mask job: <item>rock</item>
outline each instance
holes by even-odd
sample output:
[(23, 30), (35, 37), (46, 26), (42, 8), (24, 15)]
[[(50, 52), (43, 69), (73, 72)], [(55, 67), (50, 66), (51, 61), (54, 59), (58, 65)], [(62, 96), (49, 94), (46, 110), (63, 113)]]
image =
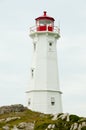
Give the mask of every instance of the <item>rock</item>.
[(54, 129), (55, 128), (55, 124), (52, 124), (52, 128)]
[(55, 114), (52, 119), (53, 121), (56, 120), (57, 120), (57, 114)]
[(19, 117), (9, 117), (8, 118), (7, 117), (5, 121), (6, 123), (12, 121), (19, 119), (22, 119)]
[(3, 114), (13, 112), (21, 112), (27, 109), (27, 108), (20, 104), (15, 104), (17, 105), (6, 106), (0, 107), (0, 114)]
[(34, 123), (27, 123), (27, 130), (34, 130)]
[(86, 126), (86, 122), (82, 122), (82, 127)]
[(78, 129), (79, 130), (81, 130), (82, 126), (83, 125), (79, 124)]
[(65, 120), (68, 122), (70, 121), (69, 114), (70, 113), (66, 113), (62, 114), (55, 114), (53, 118), (52, 119), (52, 120), (56, 120), (60, 119)]
[(50, 129), (52, 128), (52, 124), (49, 124), (47, 128)]
[(86, 122), (86, 118), (82, 118), (77, 122)]
[(74, 123), (73, 125), (72, 123), (70, 130), (78, 130), (78, 123)]
[(26, 128), (27, 124), (26, 122), (24, 122), (20, 123), (17, 127), (17, 128), (22, 129)]
[(16, 126), (15, 124), (14, 127), (10, 130), (19, 130)]
[(61, 114), (62, 116), (62, 113), (57, 114), (53, 115), (53, 116), (52, 120), (57, 120), (58, 119)]
[(73, 128), (74, 130), (78, 129), (78, 123), (74, 123), (74, 127)]
[(69, 114), (68, 112), (67, 115), (66, 121), (69, 122), (70, 121)]
[(29, 123), (23, 122), (19, 124), (18, 124), (17, 128), (19, 129), (30, 130), (34, 130), (34, 123)]
[(73, 130), (73, 125), (74, 127), (73, 123), (70, 128), (70, 130)]
[(3, 126), (3, 130), (10, 130), (10, 128), (6, 125), (7, 126)]
[(61, 118), (63, 120), (69, 121), (70, 120), (69, 117), (69, 113), (65, 113), (59, 116), (59, 118)]
[(55, 128), (55, 124), (49, 124), (47, 128), (45, 129), (48, 130), (53, 130)]
[(0, 119), (0, 123), (4, 122), (6, 120), (4, 119)]

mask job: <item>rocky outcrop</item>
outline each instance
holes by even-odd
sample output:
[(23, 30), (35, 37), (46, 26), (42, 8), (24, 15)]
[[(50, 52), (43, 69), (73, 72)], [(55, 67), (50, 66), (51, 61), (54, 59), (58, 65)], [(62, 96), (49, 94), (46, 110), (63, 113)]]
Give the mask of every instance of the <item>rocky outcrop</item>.
[(0, 107), (0, 114), (2, 114), (14, 112), (21, 112), (27, 109), (27, 108), (20, 104), (15, 104), (17, 105), (5, 106)]
[(49, 124), (45, 130), (49, 130), (50, 129), (51, 130), (55, 129), (55, 124)]
[[(57, 114), (53, 116), (52, 120), (54, 121), (58, 120), (57, 121), (60, 119), (62, 121), (66, 121), (64, 125), (64, 127), (68, 125), (67, 124), (69, 125), (70, 123), (70, 127), (69, 130), (86, 130), (86, 118), (81, 118), (75, 115), (70, 115), (69, 113), (66, 113), (62, 114)], [(46, 130), (48, 130), (47, 128)], [(53, 129), (52, 128), (52, 130), (53, 130)]]
[(7, 123), (11, 121), (15, 121), (16, 120), (21, 119), (21, 117), (7, 117), (9, 118), (1, 119), (0, 118), (0, 123)]
[(29, 123), (23, 122), (19, 124), (18, 124), (17, 128), (20, 129), (25, 129), (30, 130), (34, 130), (34, 123)]
[(69, 117), (69, 113), (66, 113), (62, 114), (55, 114), (52, 119), (52, 120), (56, 120), (60, 119), (68, 121), (70, 120)]
[(21, 119), (21, 117), (9, 117), (7, 118), (6, 118), (4, 122), (7, 123), (11, 121), (15, 121), (16, 120)]
[(4, 130), (10, 130), (9, 126), (6, 125), (1, 128)]
[(53, 115), (46, 115), (42, 113), (33, 112), (33, 111), (27, 109), (27, 108), (20, 104), (16, 105), (14, 105), (2, 107), (0, 109), (0, 130), (86, 130), (86, 118), (84, 117), (80, 117), (76, 115), (74, 115), (67, 113), (61, 113)]
[[(14, 125), (13, 129), (12, 127), (11, 130), (34, 130), (34, 123), (30, 123), (22, 122), (17, 125)], [(6, 125), (1, 128), (4, 130), (10, 130), (10, 128), (8, 125)]]

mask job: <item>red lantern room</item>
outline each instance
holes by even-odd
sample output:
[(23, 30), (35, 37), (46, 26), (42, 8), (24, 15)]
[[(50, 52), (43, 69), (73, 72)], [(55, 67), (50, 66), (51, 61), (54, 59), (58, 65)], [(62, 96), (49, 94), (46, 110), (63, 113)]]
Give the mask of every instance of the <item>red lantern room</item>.
[(45, 10), (43, 16), (41, 16), (35, 19), (36, 21), (36, 30), (39, 31), (53, 31), (54, 27), (54, 20), (55, 22), (54, 18), (47, 16), (46, 12), (47, 13)]

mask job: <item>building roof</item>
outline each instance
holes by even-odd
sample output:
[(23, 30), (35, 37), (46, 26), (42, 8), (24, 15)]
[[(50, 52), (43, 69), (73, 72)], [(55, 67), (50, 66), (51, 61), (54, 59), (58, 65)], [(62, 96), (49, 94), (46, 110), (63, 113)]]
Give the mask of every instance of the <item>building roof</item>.
[(47, 13), (45, 10), (44, 13), (42, 16), (38, 17), (35, 19), (36, 21), (45, 19), (53, 21), (55, 21), (55, 19), (53, 17), (47, 16), (46, 12)]

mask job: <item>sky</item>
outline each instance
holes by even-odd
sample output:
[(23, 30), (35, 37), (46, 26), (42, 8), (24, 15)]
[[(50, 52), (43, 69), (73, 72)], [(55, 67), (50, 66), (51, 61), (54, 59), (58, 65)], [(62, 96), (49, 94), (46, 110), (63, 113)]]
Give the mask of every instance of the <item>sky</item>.
[(60, 25), (60, 31), (61, 37), (57, 42), (57, 48), (58, 62), (59, 74), (60, 88), (63, 93), (62, 96), (63, 112), (66, 113), (66, 112), (79, 115), (82, 116), (86, 116), (86, 0), (35, 0), (37, 1), (31, 0), (0, 0), (0, 106), (6, 105), (17, 104), (22, 104), (26, 106), (27, 102), (26, 95), (27, 88), (29, 87), (29, 76), (32, 57), (32, 41), (29, 36), (29, 29), (30, 27), (35, 25), (35, 19), (43, 14), (43, 11), (47, 11), (47, 14), (55, 18), (55, 24), (56, 26)]

